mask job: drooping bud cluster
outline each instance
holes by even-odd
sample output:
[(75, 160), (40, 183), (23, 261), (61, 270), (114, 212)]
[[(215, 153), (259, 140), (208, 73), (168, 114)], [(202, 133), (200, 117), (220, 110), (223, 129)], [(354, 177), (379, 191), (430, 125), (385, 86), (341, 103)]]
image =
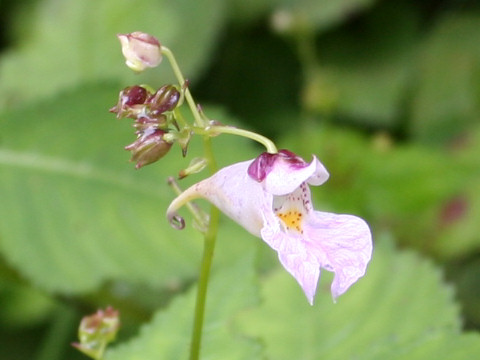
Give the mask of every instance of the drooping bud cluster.
[(181, 95), (180, 91), (173, 85), (167, 85), (163, 86), (156, 91), (150, 91), (147, 87), (136, 85), (124, 89), (120, 92), (118, 101), (116, 105), (110, 109), (110, 112), (117, 114), (117, 118), (130, 118), (135, 120), (133, 125), (136, 130), (137, 140), (124, 148), (132, 153), (131, 161), (136, 162), (136, 169), (154, 162), (163, 157), (170, 149), (172, 145), (172, 138), (165, 140), (165, 135), (172, 130), (172, 125), (176, 127), (175, 117), (173, 111), (179, 103)]

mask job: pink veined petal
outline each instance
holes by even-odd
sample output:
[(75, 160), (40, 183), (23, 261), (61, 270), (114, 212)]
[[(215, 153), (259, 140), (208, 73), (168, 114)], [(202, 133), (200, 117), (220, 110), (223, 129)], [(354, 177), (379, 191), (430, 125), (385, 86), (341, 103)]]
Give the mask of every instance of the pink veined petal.
[(320, 274), (320, 264), (314, 256), (307, 251), (303, 239), (298, 235), (289, 234), (284, 232), (279, 227), (273, 226), (267, 226), (262, 229), (261, 236), (264, 241), (278, 253), (278, 257), (282, 265), (297, 281), (303, 290), (310, 304), (313, 305), (313, 303)]
[(273, 166), (271, 171), (267, 175), (263, 183), (264, 189), (273, 195), (283, 195), (291, 193), (296, 189), (304, 182), (314, 185), (321, 185), (328, 179), (329, 175), (325, 168), (315, 156), (307, 166), (299, 167), (288, 162), (279, 157)]
[(334, 299), (345, 292), (349, 287), (365, 274), (367, 265), (371, 258), (372, 252), (372, 239), (370, 229), (364, 220), (358, 217), (351, 215), (343, 215), (314, 211), (310, 216), (304, 227), (304, 233), (307, 251), (313, 254), (318, 259), (320, 266), (335, 273), (331, 288), (332, 295)]
[(302, 288), (310, 304), (313, 305), (315, 295), (317, 286), (320, 276), (320, 266), (316, 260), (307, 254), (285, 253), (279, 253), (279, 259), (283, 266), (297, 281)]
[(174, 217), (176, 211), (188, 201), (201, 197), (206, 199), (218, 208), (225, 214), (255, 236), (260, 236), (260, 231), (263, 226), (263, 210), (267, 207), (265, 204), (272, 204), (272, 196), (264, 191), (259, 183), (249, 177), (247, 173), (247, 169), (251, 161), (246, 161), (231, 165), (220, 170), (210, 177), (190, 187), (181, 194), (172, 202), (167, 210), (167, 216), (169, 219)]

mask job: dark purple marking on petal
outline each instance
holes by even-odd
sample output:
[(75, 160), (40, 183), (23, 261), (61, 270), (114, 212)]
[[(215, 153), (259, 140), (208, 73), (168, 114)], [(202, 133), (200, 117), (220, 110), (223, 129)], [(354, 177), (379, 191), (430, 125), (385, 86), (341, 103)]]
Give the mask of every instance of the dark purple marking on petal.
[(248, 168), (248, 175), (253, 179), (259, 182), (263, 181), (272, 169), (276, 161), (280, 158), (284, 161), (288, 162), (291, 167), (295, 169), (300, 169), (309, 165), (303, 159), (292, 152), (283, 148), (282, 150), (275, 154), (265, 152), (261, 154), (252, 162)]

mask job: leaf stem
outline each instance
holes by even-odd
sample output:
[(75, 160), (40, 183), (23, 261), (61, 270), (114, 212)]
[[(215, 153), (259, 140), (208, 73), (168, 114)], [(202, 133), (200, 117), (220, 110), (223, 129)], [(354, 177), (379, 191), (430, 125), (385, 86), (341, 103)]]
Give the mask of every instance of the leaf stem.
[[(199, 360), (203, 328), (207, 291), (217, 235), (220, 213), (218, 209), (212, 205), (210, 212), (210, 223), (204, 239), (204, 246), (198, 283), (193, 327), (190, 351), (190, 360)], [(205, 137), (204, 140), (205, 152), (205, 156), (208, 160), (211, 173), (216, 172), (216, 165), (211, 146), (211, 142), (209, 137)]]

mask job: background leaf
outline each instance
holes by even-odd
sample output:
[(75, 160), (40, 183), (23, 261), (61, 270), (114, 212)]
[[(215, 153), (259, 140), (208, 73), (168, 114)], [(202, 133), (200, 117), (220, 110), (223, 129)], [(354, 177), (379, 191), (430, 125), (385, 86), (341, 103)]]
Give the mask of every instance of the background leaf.
[(480, 77), (480, 47), (478, 40), (480, 33), (478, 26), (480, 16), (467, 14), (446, 16), (438, 21), (435, 28), (425, 41), (418, 66), (418, 85), (414, 95), (412, 113), (411, 131), (417, 139), (431, 144), (440, 143), (462, 134), (470, 124), (478, 123), (480, 107), (479, 103), (480, 91), (478, 84)]
[[(179, 147), (174, 147), (166, 158), (162, 159), (162, 166), (150, 167), (137, 171), (126, 161), (130, 155), (121, 148), (135, 138), (129, 120), (117, 121), (113, 115), (107, 112), (108, 104), (114, 104), (118, 95), (118, 86), (88, 85), (37, 105), (5, 114), (0, 120), (1, 145), (0, 150), (0, 189), (2, 201), (0, 205), (0, 250), (7, 260), (32, 282), (50, 291), (66, 293), (90, 292), (107, 279), (119, 279), (144, 282), (157, 287), (174, 287), (195, 275), (202, 239), (191, 227), (181, 232), (171, 229), (165, 217), (165, 210), (175, 194), (166, 184), (166, 178), (188, 165), (191, 157), (181, 158)], [(220, 165), (232, 159), (247, 159), (253, 156), (247, 142), (229, 135), (214, 140), (214, 145), (221, 149)], [(191, 153), (201, 154), (200, 144), (192, 142)], [(224, 114), (211, 110), (208, 114), (225, 120)], [(204, 174), (200, 174), (180, 183), (185, 186)], [(231, 249), (233, 255), (235, 243)]]
[(281, 2), (278, 8), (289, 13), (294, 19), (300, 22), (304, 22), (314, 26), (317, 31), (321, 31), (333, 26), (346, 18), (364, 10), (374, 4), (376, 0), (347, 0), (325, 1), (293, 0), (287, 0)]
[(67, 0), (63, 1), (47, 0), (39, 2), (33, 16), (31, 12), (25, 13), (17, 20), (22, 24), (26, 22), (30, 24), (30, 34), (25, 34), (17, 46), (2, 57), (0, 64), (0, 105), (17, 104), (28, 100), (51, 95), (58, 91), (86, 81), (101, 80), (122, 79), (127, 83), (144, 83), (172, 79), (170, 69), (165, 66), (138, 76), (126, 70), (118, 42), (115, 38), (116, 33), (126, 33), (140, 30), (155, 34), (163, 44), (168, 44), (177, 56), (185, 73), (191, 79), (198, 74), (206, 60), (223, 21), (223, 1), (211, 0), (196, 2), (181, 0), (175, 2), (150, 0), (135, 2), (124, 0)]
[[(258, 298), (253, 269), (253, 261), (252, 251), (246, 250), (234, 261), (215, 274), (210, 284), (206, 311), (204, 338), (201, 354), (201, 359), (260, 359), (260, 346), (257, 342), (245, 338), (236, 333), (230, 319), (241, 310), (256, 303)], [(186, 294), (178, 297), (167, 309), (156, 314), (151, 323), (143, 327), (138, 337), (109, 351), (105, 360), (122, 360), (187, 359), (189, 351), (190, 333), (192, 326), (192, 317), (195, 300), (195, 287)], [(250, 250), (254, 244), (251, 240), (249, 244)]]
[(323, 278), (314, 306), (309, 306), (296, 282), (283, 270), (274, 271), (264, 279), (261, 284), (263, 304), (257, 309), (247, 311), (237, 318), (239, 325), (246, 334), (254, 338), (262, 339), (265, 345), (265, 356), (274, 359), (383, 359), (408, 359), (412, 358), (433, 359), (469, 359), (480, 355), (480, 339), (477, 334), (461, 335), (458, 307), (453, 303), (452, 290), (442, 283), (439, 271), (430, 263), (410, 253), (398, 253), (391, 246), (391, 240), (383, 236), (376, 236), (375, 250), (372, 261), (367, 270), (367, 274), (333, 305), (329, 288), (332, 276), (326, 272), (322, 273)]

